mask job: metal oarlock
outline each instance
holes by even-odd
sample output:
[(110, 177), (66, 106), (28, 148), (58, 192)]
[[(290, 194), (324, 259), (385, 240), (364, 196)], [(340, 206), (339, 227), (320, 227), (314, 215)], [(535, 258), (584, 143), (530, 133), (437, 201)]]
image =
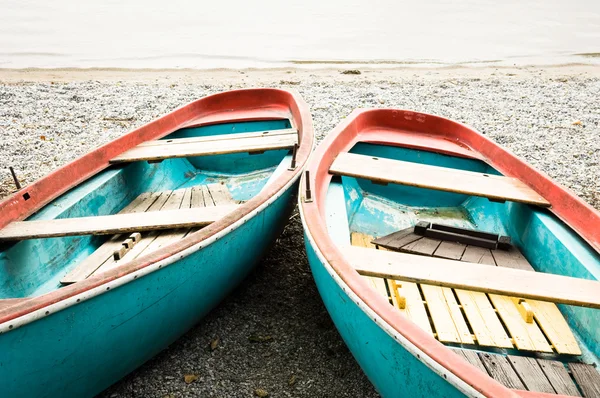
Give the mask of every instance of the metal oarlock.
[(12, 175), (14, 182), (16, 186), (17, 190), (19, 190), (21, 189), (21, 185), (12, 166), (9, 166), (9, 169)]
[(310, 186), (310, 175), (308, 169), (305, 173), (305, 186), (306, 188), (304, 201), (305, 203), (309, 203), (313, 201), (312, 198), (312, 194)]
[(298, 146), (298, 144), (294, 144), (294, 146), (292, 152), (292, 157), (290, 166), (288, 170), (292, 171), (296, 169), (296, 158)]

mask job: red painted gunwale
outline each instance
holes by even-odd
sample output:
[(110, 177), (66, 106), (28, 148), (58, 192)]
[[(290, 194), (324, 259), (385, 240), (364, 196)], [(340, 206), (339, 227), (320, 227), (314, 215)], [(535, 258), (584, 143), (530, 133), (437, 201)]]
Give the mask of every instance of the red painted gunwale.
[[(163, 250), (141, 257), (110, 271), (40, 296), (24, 300), (8, 306), (0, 306), (0, 325), (4, 323), (107, 283), (172, 256), (218, 233), (250, 213), (279, 192), (291, 180), (299, 176), (308, 159), (313, 147), (314, 134), (311, 115), (308, 106), (297, 92), (280, 89), (259, 88), (229, 91), (208, 96), (185, 105), (108, 143), (62, 167), (32, 184), (25, 187), (0, 203), (0, 229), (11, 222), (24, 219), (64, 193), (108, 167), (111, 159), (145, 141), (159, 139), (179, 129), (186, 127), (241, 121), (278, 119), (289, 119), (299, 135), (299, 145), (296, 158), (297, 166), (293, 171), (287, 170), (257, 196), (240, 206), (238, 210), (177, 242), (166, 246)], [(22, 196), (29, 192), (30, 198), (26, 202)]]
[(313, 198), (312, 202), (300, 201), (306, 227), (318, 248), (333, 269), (355, 294), (393, 329), (442, 366), (479, 392), (488, 397), (548, 396), (540, 393), (512, 390), (505, 387), (467, 362), (400, 314), (381, 296), (367, 285), (346, 259), (329, 236), (326, 225), (325, 208), (326, 193), (331, 179), (329, 168), (339, 153), (346, 152), (358, 142), (365, 142), (424, 149), (429, 151), (484, 160), (505, 175), (518, 178), (535, 190), (551, 203), (551, 211), (572, 228), (598, 252), (600, 245), (600, 213), (571, 192), (471, 128), (459, 123), (441, 117), (409, 111), (388, 109), (357, 109), (332, 130), (313, 154), (306, 168), (309, 172)]

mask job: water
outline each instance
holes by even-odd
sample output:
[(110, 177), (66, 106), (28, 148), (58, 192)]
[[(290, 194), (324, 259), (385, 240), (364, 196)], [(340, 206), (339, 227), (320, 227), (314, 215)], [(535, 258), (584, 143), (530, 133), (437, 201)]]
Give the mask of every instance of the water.
[(461, 64), (484, 65), (600, 63), (600, 0), (392, 0), (388, 1), (376, 0), (244, 0), (197, 1), (171, 0), (103, 0), (97, 1), (53, 0), (0, 0), (0, 68), (43, 67), (194, 68), (224, 68), (305, 66), (310, 67), (346, 63), (379, 65), (383, 67), (407, 65), (448, 65)]

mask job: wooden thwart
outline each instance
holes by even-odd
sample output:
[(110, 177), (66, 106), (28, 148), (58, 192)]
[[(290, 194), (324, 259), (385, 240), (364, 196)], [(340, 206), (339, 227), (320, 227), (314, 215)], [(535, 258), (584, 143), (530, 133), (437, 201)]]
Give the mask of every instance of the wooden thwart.
[(236, 209), (237, 205), (227, 205), (225, 206), (217, 206), (209, 209), (203, 208), (148, 212), (141, 214), (121, 214), (104, 216), (61, 219), (14, 222), (0, 230), (0, 240), (16, 240), (81, 235), (102, 235), (133, 232), (201, 226), (209, 224), (223, 217)]
[(233, 134), (208, 137), (200, 137), (185, 139), (160, 140), (142, 144), (121, 154), (109, 162), (116, 163), (140, 161), (158, 161), (171, 158), (176, 158), (247, 152), (259, 152), (270, 150), (291, 149), (298, 141), (298, 135), (296, 130), (285, 130), (286, 133), (268, 132)]
[(550, 203), (521, 181), (515, 178), (466, 171), (402, 161), (348, 153), (341, 153), (335, 160), (330, 168), (330, 174), (368, 179), (376, 182), (391, 183), (484, 197), (497, 201), (511, 201), (549, 207)]
[(517, 297), (600, 309), (600, 282), (544, 273), (536, 273), (514, 269), (495, 267), (482, 267), (478, 265), (464, 262), (399, 253), (352, 247), (344, 248), (349, 260), (360, 274), (434, 285)]

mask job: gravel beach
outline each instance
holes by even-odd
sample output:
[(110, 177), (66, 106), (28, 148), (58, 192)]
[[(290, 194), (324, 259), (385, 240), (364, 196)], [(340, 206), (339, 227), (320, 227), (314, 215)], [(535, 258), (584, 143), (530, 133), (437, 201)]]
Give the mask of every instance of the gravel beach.
[[(7, 167), (13, 166), (23, 184), (29, 183), (82, 154), (192, 100), (224, 90), (258, 86), (284, 87), (298, 90), (311, 108), (318, 141), (356, 107), (388, 107), (409, 109), (448, 117), (471, 126), (510, 150), (576, 193), (594, 207), (600, 210), (600, 68), (588, 66), (551, 68), (368, 70), (358, 74), (341, 74), (340, 70), (210, 71), (0, 71), (0, 200), (15, 189)], [(340, 339), (317, 293), (304, 253), (301, 225), (296, 211), (281, 237), (265, 259), (244, 283), (200, 324), (159, 355), (103, 393), (102, 397), (251, 397), (263, 390), (271, 397), (374, 397), (378, 396)]]

